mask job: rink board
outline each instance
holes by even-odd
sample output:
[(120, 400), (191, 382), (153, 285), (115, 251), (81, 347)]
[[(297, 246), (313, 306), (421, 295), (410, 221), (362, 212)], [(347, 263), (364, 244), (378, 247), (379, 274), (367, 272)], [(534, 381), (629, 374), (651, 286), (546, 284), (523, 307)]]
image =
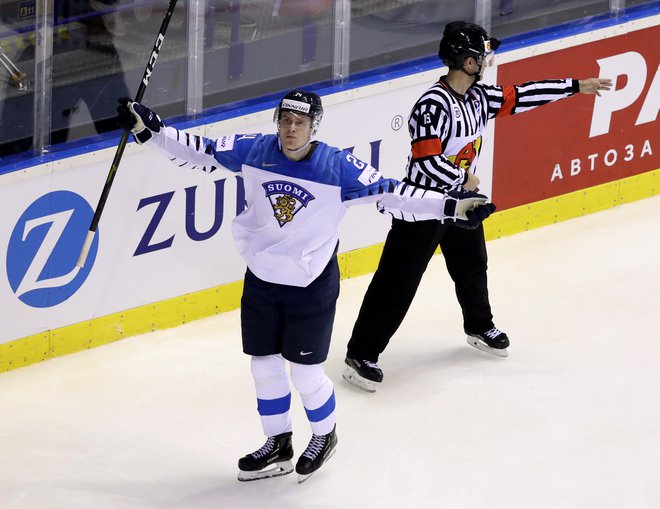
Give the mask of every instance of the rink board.
[[(151, 150), (130, 143), (110, 196), (88, 264), (80, 272), (73, 267), (115, 149), (103, 148), (0, 176), (0, 212), (4, 219), (0, 233), (0, 251), (5, 256), (0, 285), (3, 327), (0, 336), (0, 372), (141, 333), (174, 326), (239, 307), (244, 265), (231, 243), (230, 224), (241, 201), (241, 180), (230, 174), (206, 174), (180, 170)], [(485, 223), (489, 240), (658, 194), (657, 117), (660, 82), (658, 75), (658, 49), (646, 42), (659, 39), (656, 16), (503, 52), (484, 81), (504, 84), (551, 77), (598, 75), (610, 77), (612, 69), (621, 69), (617, 89), (608, 97), (578, 96), (520, 116), (493, 121), (486, 136), (478, 173), (484, 192), (491, 194), (499, 210)], [(346, 90), (323, 93), (326, 113), (318, 138), (342, 148), (353, 148), (354, 153), (391, 177), (400, 177), (410, 146), (405, 121), (410, 105), (443, 71), (439, 67)], [(368, 205), (350, 210), (341, 228), (340, 263), (343, 278), (374, 271), (390, 221)], [(212, 137), (231, 132), (273, 132), (271, 103), (262, 110), (202, 125), (177, 127)]]

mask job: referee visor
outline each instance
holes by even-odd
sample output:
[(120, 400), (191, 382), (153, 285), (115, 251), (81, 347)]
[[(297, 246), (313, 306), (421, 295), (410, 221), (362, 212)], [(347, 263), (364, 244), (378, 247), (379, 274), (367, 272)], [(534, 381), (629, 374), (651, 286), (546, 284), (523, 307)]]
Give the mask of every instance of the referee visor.
[(479, 63), (484, 67), (491, 67), (494, 62), (494, 57), (495, 51), (500, 45), (500, 41), (494, 37), (490, 39), (484, 39), (484, 52)]

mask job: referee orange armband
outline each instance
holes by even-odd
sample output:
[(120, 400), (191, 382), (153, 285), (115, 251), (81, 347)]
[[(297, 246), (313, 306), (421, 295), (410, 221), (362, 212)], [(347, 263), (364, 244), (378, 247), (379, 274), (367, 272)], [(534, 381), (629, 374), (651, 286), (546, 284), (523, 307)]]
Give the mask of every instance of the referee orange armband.
[(503, 86), (503, 103), (499, 111), (496, 116), (511, 115), (515, 106), (516, 102), (516, 89), (512, 86)]
[(432, 139), (428, 139), (417, 141), (412, 143), (411, 147), (412, 155), (413, 159), (418, 159), (442, 154), (442, 144), (438, 138), (434, 138)]

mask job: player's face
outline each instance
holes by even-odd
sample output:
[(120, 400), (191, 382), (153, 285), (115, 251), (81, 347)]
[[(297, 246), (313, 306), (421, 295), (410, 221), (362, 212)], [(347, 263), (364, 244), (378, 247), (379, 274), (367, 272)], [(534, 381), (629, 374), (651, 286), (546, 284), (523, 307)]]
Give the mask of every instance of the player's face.
[(306, 144), (310, 139), (312, 126), (312, 120), (309, 116), (301, 115), (288, 111), (284, 111), (281, 115), (280, 120), (278, 124), (281, 143), (284, 148), (290, 150), (295, 150), (300, 148)]

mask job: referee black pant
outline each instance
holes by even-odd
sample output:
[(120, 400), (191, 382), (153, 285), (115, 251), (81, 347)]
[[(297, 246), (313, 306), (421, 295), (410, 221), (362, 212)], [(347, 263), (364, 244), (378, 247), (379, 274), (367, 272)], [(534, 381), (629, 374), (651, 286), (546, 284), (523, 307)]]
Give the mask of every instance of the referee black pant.
[[(437, 247), (440, 246), (449, 274), (454, 282), (457, 298), (462, 310), (464, 330), (474, 332), (482, 332), (494, 327), (488, 296), (487, 281), (487, 254), (483, 226), (470, 230), (451, 225), (445, 225), (435, 220), (415, 222), (409, 222), (393, 219), (391, 228), (388, 234), (379, 264), (366, 293), (348, 345), (347, 357), (376, 362), (405, 317), (429, 262)], [(438, 301), (437, 306), (443, 306), (442, 302)]]

